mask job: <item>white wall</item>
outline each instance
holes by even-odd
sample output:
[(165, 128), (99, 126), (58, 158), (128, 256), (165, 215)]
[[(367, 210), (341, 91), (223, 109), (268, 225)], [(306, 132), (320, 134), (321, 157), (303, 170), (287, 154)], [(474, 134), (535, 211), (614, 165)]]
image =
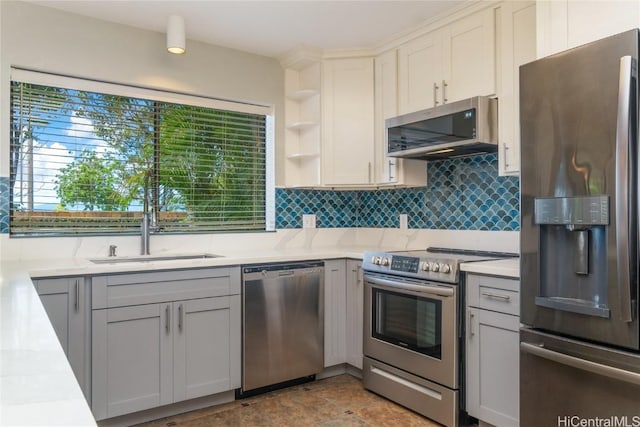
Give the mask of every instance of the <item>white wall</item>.
[[(284, 88), (284, 71), (275, 59), (189, 40), (186, 55), (173, 55), (166, 52), (164, 34), (112, 23), (23, 2), (1, 0), (0, 5), (0, 139), (0, 176), (9, 176), (9, 97), (10, 67), (14, 66), (66, 75), (153, 88), (178, 91), (196, 95), (273, 105), (276, 117), (276, 162), (280, 163), (283, 151), (278, 143), (283, 140)], [(276, 182), (281, 182), (280, 176), (276, 175)]]
[[(275, 59), (189, 40), (185, 55), (172, 55), (167, 52), (165, 34), (148, 31), (73, 14), (24, 2), (0, 0), (0, 176), (9, 177), (9, 105), (10, 70), (12, 66), (59, 74), (184, 93), (273, 106), (275, 115), (276, 163), (280, 163), (284, 152), (278, 144), (283, 141), (284, 87), (284, 70)], [(3, 259), (48, 256), (56, 253), (56, 249), (71, 247), (72, 251), (63, 251), (64, 255), (85, 246), (102, 248), (108, 239), (98, 237), (78, 239), (69, 238), (25, 239), (13, 239), (4, 233), (0, 238), (0, 255)], [(139, 242), (136, 236), (118, 238), (124, 253), (136, 253)], [(185, 241), (184, 235), (162, 239), (164, 250)], [(276, 167), (276, 183), (281, 181)]]

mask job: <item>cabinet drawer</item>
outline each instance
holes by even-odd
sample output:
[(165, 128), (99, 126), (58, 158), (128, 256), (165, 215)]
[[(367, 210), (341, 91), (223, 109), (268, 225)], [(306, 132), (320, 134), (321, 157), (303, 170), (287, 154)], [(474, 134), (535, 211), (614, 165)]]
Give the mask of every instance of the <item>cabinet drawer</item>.
[(92, 308), (96, 309), (166, 302), (184, 299), (192, 299), (214, 297), (240, 294), (240, 267), (231, 268), (197, 269), (181, 270), (99, 276), (92, 277)]
[(468, 274), (466, 284), (467, 306), (481, 308), (518, 316), (520, 311), (519, 288), (519, 280), (487, 276)]

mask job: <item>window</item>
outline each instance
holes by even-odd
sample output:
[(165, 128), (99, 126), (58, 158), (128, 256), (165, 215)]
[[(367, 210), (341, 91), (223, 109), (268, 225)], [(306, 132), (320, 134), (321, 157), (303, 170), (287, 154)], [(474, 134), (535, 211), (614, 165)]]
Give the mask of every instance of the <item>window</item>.
[(150, 212), (159, 232), (203, 232), (271, 229), (273, 221), (273, 199), (271, 141), (272, 128), (270, 110), (265, 107), (47, 75), (20, 70), (12, 70), (11, 94), (10, 231), (12, 235), (70, 235), (138, 232), (143, 212)]

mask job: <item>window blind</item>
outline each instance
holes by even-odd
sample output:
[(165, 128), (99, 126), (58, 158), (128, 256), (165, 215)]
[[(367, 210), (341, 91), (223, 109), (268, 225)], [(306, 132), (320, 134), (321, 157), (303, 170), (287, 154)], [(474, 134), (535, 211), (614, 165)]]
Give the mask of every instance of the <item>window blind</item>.
[(188, 104), (114, 94), (111, 84), (108, 93), (75, 89), (67, 82), (59, 87), (15, 80), (11, 84), (10, 233), (16, 235), (33, 235), (100, 234), (138, 232), (143, 211), (153, 212), (159, 232), (202, 232), (244, 230), (265, 230), (268, 222), (269, 191), (268, 116), (264, 114), (207, 107), (205, 102)]

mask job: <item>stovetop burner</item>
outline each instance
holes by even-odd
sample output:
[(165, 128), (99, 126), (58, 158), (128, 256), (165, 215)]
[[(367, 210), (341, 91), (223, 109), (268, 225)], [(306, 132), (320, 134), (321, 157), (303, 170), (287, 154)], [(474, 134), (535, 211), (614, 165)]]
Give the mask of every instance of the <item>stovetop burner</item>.
[(368, 271), (392, 274), (409, 277), (452, 283), (457, 283), (459, 279), (459, 267), (461, 263), (482, 261), (519, 256), (516, 254), (485, 251), (477, 251), (458, 249), (429, 247), (425, 250), (416, 250), (392, 252), (365, 252), (363, 260), (363, 270)]

